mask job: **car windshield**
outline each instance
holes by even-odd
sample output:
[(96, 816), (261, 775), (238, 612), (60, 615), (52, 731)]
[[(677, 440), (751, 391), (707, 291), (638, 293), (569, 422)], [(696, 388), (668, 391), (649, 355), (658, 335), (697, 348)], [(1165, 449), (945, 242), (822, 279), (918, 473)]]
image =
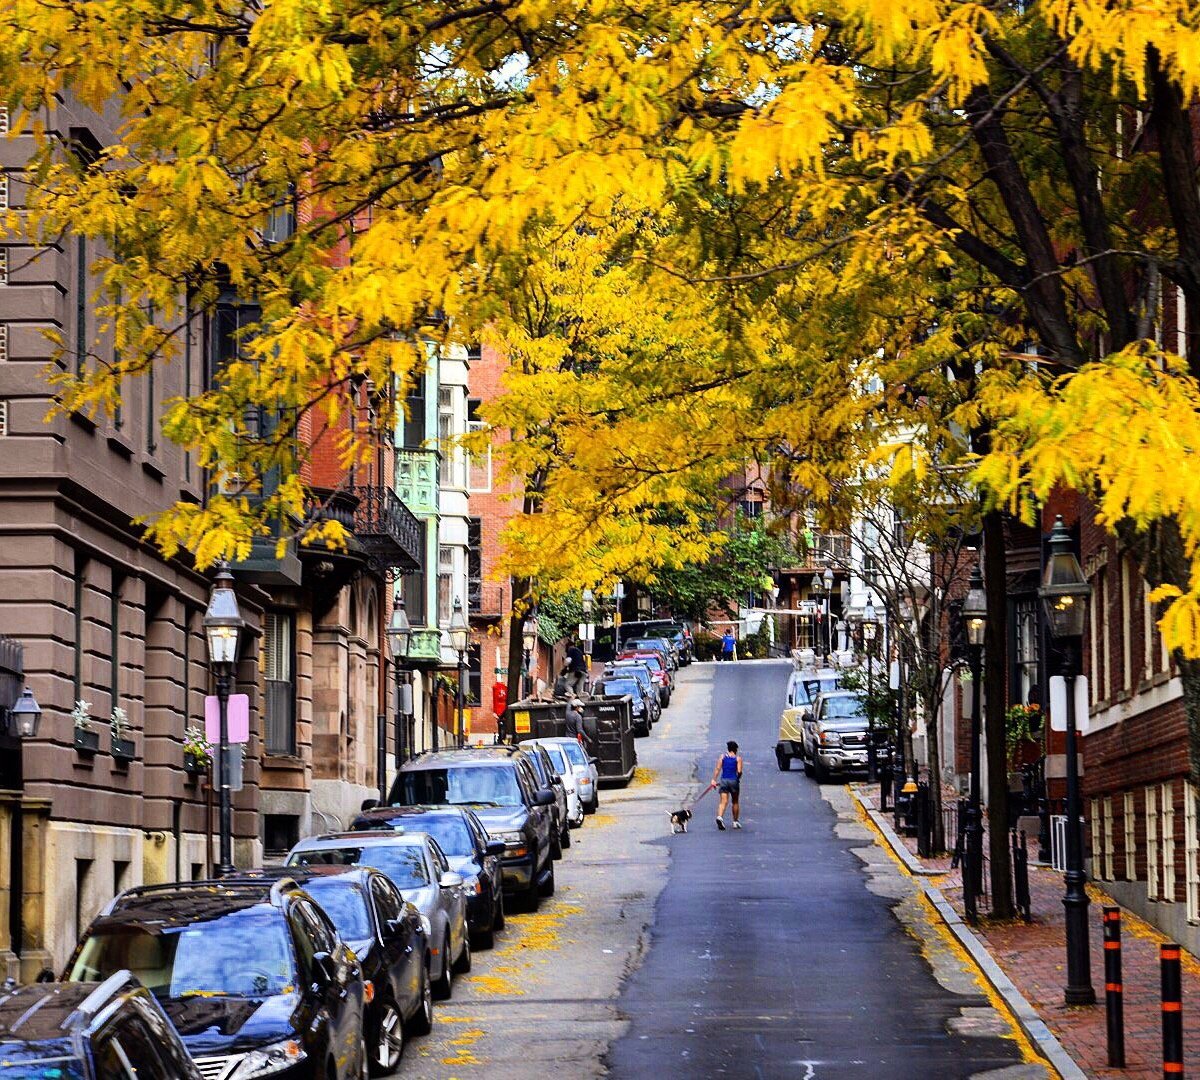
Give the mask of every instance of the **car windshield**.
[(149, 929), (131, 924), (100, 928), (90, 934), (69, 973), (69, 981), (102, 981), (118, 971), (128, 969), (157, 997), (168, 999), (202, 996), (264, 997), (294, 992), (295, 983), (295, 960), (283, 914), (275, 908), (254, 907), (182, 926)]
[(830, 697), (825, 699), (822, 709), (822, 717), (827, 719), (856, 718), (864, 715), (862, 699), (856, 696), (849, 696), (845, 697)]
[(309, 866), (333, 865), (346, 866), (354, 865), (369, 866), (379, 869), (399, 888), (419, 888), (428, 884), (429, 880), (421, 847), (412, 842), (397, 844), (379, 844), (294, 851), (288, 859), (288, 865)]
[(656, 654), (655, 655), (638, 657), (638, 661), (653, 671), (663, 671), (661, 658)]
[(811, 704), (819, 693), (828, 693), (837, 689), (837, 679), (832, 679), (814, 680), (804, 680), (796, 687), (796, 704)]
[(567, 756), (573, 765), (583, 766), (587, 764), (586, 756), (577, 741), (559, 744), (564, 750)]
[(545, 784), (548, 780), (543, 760), (540, 757), (532, 748), (527, 755), (537, 777), (539, 784)]
[(560, 776), (568, 774), (570, 769), (562, 753), (559, 748), (556, 746), (546, 748), (555, 769)]
[(635, 678), (606, 680), (600, 684), (602, 693), (606, 695), (621, 695), (628, 694), (640, 698), (640, 685)]
[(615, 666), (615, 670), (624, 676), (635, 678), (640, 684), (644, 685), (650, 681), (650, 671), (643, 666), (639, 665), (636, 667), (628, 664), (620, 663)]
[(424, 832), (433, 837), (446, 855), (458, 857), (474, 855), (475, 851), (470, 831), (465, 821), (455, 812), (454, 817), (446, 814), (403, 818), (403, 825), (410, 830)]
[(398, 779), (398, 797), (392, 800), (402, 805), (459, 805), (516, 806), (522, 804), (521, 793), (514, 768), (503, 766), (487, 766), (481, 765), (434, 769), (423, 769), (401, 773)]
[(303, 887), (317, 902), (329, 917), (342, 939), (346, 941), (359, 941), (373, 936), (366, 896), (359, 884), (340, 878), (318, 878), (304, 883)]

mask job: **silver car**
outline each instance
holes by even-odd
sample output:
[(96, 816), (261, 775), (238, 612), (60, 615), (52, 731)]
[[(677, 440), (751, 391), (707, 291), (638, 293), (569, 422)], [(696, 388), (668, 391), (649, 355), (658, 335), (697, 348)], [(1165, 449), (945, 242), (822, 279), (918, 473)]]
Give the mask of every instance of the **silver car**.
[(408, 832), (399, 828), (323, 835), (302, 840), (289, 851), (286, 864), (290, 866), (355, 865), (375, 867), (384, 873), (400, 891), (404, 899), (415, 906), (428, 921), (433, 993), (440, 998), (449, 998), (452, 990), (452, 974), (467, 972), (471, 967), (471, 954), (466, 919), (466, 893), (462, 876), (451, 870), (447, 859), (434, 839), (424, 832)]
[(584, 820), (583, 804), (579, 796), (577, 777), (566, 755), (564, 747), (551, 740), (531, 740), (522, 740), (518, 745), (523, 749), (531, 750), (540, 745), (549, 755), (552, 767), (562, 783), (566, 796), (568, 825), (573, 829), (582, 825)]
[(598, 809), (598, 772), (595, 758), (587, 755), (577, 739), (569, 737), (549, 737), (536, 740), (548, 747), (553, 746), (561, 747), (575, 776), (578, 798), (585, 813), (591, 813)]
[(837, 690), (817, 695), (811, 714), (802, 721), (805, 756), (804, 767), (806, 774), (823, 782), (835, 775), (866, 770), (868, 765), (867, 749), (868, 722), (865, 710), (865, 695), (857, 691)]

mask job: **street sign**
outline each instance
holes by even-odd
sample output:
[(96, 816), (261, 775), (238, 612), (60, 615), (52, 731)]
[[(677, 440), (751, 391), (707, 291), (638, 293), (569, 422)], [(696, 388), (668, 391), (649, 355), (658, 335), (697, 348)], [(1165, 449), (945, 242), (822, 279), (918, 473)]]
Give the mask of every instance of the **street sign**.
[(521, 710), (513, 712), (514, 728), (516, 734), (529, 734), (531, 729), (531, 724), (530, 713), (525, 710)]
[[(249, 696), (245, 694), (232, 694), (229, 699), (227, 720), (228, 740), (230, 744), (249, 743)], [(208, 742), (215, 746), (220, 744), (220, 735), (219, 702), (217, 696), (211, 695), (205, 697), (205, 736)]]
[(817, 602), (809, 600), (800, 600), (796, 606), (796, 610), (803, 615), (817, 615), (820, 611), (820, 607)]
[[(1052, 731), (1065, 732), (1067, 727), (1067, 709), (1066, 682), (1063, 676), (1052, 676), (1049, 681), (1050, 709), (1050, 725)], [(1089, 691), (1087, 676), (1078, 676), (1075, 681), (1075, 718), (1077, 732), (1086, 733), (1089, 727)]]

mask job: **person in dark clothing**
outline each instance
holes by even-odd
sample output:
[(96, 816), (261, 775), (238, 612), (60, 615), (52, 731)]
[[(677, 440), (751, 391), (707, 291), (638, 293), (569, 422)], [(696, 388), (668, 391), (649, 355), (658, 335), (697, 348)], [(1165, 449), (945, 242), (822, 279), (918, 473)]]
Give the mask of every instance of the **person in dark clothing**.
[(736, 640), (731, 628), (727, 629), (722, 639), (722, 659), (725, 661), (733, 661), (736, 645)]
[(564, 673), (568, 691), (576, 695), (583, 693), (587, 672), (587, 665), (585, 656), (579, 641), (575, 640), (568, 648), (566, 652), (567, 665)]
[(567, 737), (576, 739), (582, 743), (586, 738), (583, 725), (583, 702), (578, 698), (573, 698), (568, 704), (565, 715), (566, 731)]

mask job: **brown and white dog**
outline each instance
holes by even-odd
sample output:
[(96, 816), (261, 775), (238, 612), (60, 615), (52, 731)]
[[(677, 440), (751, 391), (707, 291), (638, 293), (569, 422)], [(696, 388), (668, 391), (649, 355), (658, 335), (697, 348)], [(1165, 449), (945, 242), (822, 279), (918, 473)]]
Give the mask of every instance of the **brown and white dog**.
[(670, 813), (670, 818), (673, 834), (686, 833), (688, 820), (692, 817), (692, 810), (681, 808)]

